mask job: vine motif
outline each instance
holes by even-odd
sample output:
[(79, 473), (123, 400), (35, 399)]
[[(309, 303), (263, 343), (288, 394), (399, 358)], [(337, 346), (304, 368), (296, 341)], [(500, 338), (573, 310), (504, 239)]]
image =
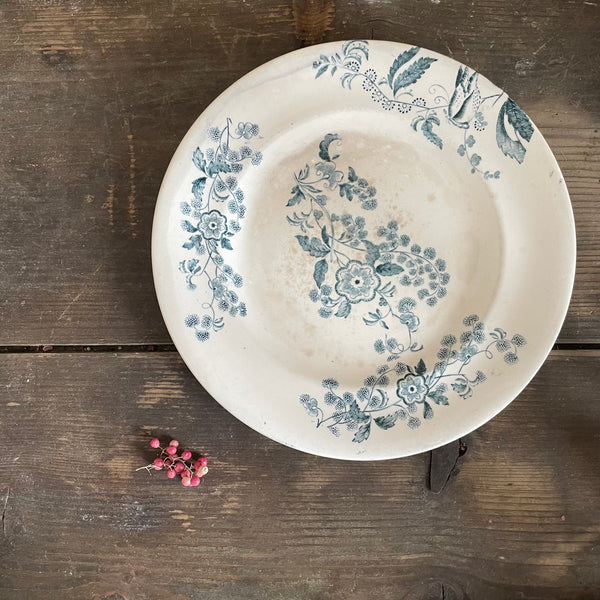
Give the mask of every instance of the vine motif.
[(322, 318), (347, 318), (358, 305), (371, 305), (362, 318), (367, 326), (379, 325), (388, 331), (392, 321), (406, 329), (406, 341), (397, 343), (397, 351), (417, 351), (423, 348), (412, 338), (421, 323), (414, 310), (418, 302), (410, 297), (395, 300), (398, 285), (414, 289), (419, 300), (432, 307), (445, 297), (450, 276), (446, 271), (446, 264), (433, 247), (422, 248), (399, 230), (398, 222), (392, 221), (376, 229), (376, 238), (370, 235), (365, 217), (330, 211), (331, 193), (335, 192), (349, 203), (355, 202), (367, 213), (377, 208), (377, 190), (350, 165), (347, 169), (347, 176), (337, 165), (340, 154), (332, 154), (332, 148), (341, 144), (340, 135), (329, 132), (319, 144), (319, 161), (311, 167), (308, 163), (294, 176), (295, 182), (286, 206), (298, 208), (286, 218), (289, 224), (300, 229), (303, 233), (295, 236), (301, 249), (315, 259), (313, 278), (316, 285), (309, 293), (310, 300), (321, 305), (318, 312)]
[(241, 229), (240, 221), (246, 216), (245, 194), (239, 186), (236, 174), (241, 173), (247, 164), (258, 165), (262, 162), (262, 154), (251, 149), (247, 142), (259, 134), (259, 126), (249, 122), (240, 122), (233, 132), (231, 118), (223, 128), (213, 127), (208, 130), (208, 136), (214, 146), (202, 150), (196, 147), (191, 160), (199, 173), (191, 186), (191, 200), (180, 203), (180, 211), (186, 218), (181, 221), (182, 230), (190, 234), (183, 247), (195, 256), (180, 261), (179, 270), (184, 273), (188, 288), (193, 291), (201, 280), (210, 292), (210, 301), (203, 303), (204, 315), (190, 314), (185, 319), (185, 326), (194, 329), (198, 340), (203, 342), (209, 339), (211, 332), (219, 332), (224, 326), (224, 316), (220, 316), (217, 311), (232, 316), (246, 316), (247, 308), (234, 289), (243, 287), (243, 277), (225, 262), (224, 253), (233, 250), (231, 241)]
[(502, 91), (485, 96), (481, 94), (478, 81), (479, 74), (462, 65), (457, 72), (454, 89), (450, 92), (440, 83), (432, 83), (424, 95), (421, 81), (437, 58), (419, 55), (421, 48), (413, 47), (400, 53), (391, 65), (386, 77), (380, 77), (373, 68), (362, 68), (369, 60), (369, 47), (367, 41), (356, 40), (343, 43), (341, 51), (330, 56), (322, 55), (313, 64), (316, 79), (328, 72), (333, 76), (337, 73), (341, 75), (341, 86), (350, 89), (356, 79), (361, 80), (363, 89), (386, 110), (396, 110), (403, 114), (413, 113), (414, 117), (411, 122), (412, 129), (421, 132), (427, 140), (441, 150), (444, 143), (439, 130), (442, 126), (440, 111), (449, 125), (463, 130), (463, 140), (457, 148), (458, 154), (467, 160), (473, 173), (479, 173), (486, 179), (499, 179), (500, 170), (489, 170), (481, 168), (482, 156), (473, 151), (478, 133), (487, 128), (489, 115), (498, 101), (505, 98), (496, 117), (496, 143), (502, 153), (521, 164), (525, 160), (526, 146), (534, 132), (533, 125), (524, 111)]
[[(300, 396), (300, 401), (309, 415), (316, 417), (316, 427), (326, 426), (333, 435), (340, 436), (342, 428), (354, 433), (353, 442), (361, 443), (369, 438), (373, 424), (383, 430), (388, 430), (402, 420), (411, 429), (417, 429), (423, 421), (434, 418), (433, 405), (450, 405), (449, 395), (454, 395), (466, 400), (473, 395), (473, 388), (486, 381), (486, 374), (480, 369), (468, 373), (468, 368), (482, 358), (493, 359), (495, 355), (502, 355), (506, 364), (513, 365), (519, 361), (518, 350), (527, 343), (522, 335), (516, 334), (509, 338), (507, 332), (497, 327), (488, 333), (477, 315), (469, 315), (462, 321), (467, 328), (458, 339), (451, 333), (442, 338), (434, 368), (430, 370), (421, 358), (415, 366), (398, 360), (395, 365), (385, 364), (365, 379), (361, 388), (356, 391), (338, 391), (339, 382), (332, 378), (324, 379), (322, 384), (326, 391), (321, 402), (307, 393)], [(396, 360), (401, 353), (390, 338), (375, 341), (375, 351), (380, 354), (389, 353), (388, 361)]]

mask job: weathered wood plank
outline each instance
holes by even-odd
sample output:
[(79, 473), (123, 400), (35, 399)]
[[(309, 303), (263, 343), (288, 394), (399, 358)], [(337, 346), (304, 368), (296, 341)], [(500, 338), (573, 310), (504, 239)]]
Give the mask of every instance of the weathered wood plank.
[[(322, 600), (424, 598), (552, 599), (600, 597), (600, 475), (596, 466), (600, 452), (599, 351), (555, 352), (526, 391), (501, 414), (468, 438), (468, 448), (443, 493), (435, 494), (427, 489), (428, 455), (377, 463), (352, 463), (318, 458), (280, 446), (243, 426), (222, 409), (198, 386), (175, 353), (0, 355), (0, 510), (4, 506), (0, 537), (0, 599), (55, 600), (84, 598), (141, 600), (162, 597), (181, 599), (306, 598)], [(176, 436), (190, 448), (208, 453), (211, 469), (201, 489), (185, 489), (161, 475), (133, 471), (153, 457), (146, 449), (150, 434)]]
[(219, 92), (249, 70), (267, 60), (305, 44), (343, 38), (383, 38), (417, 44), (448, 54), (478, 69), (517, 99), (532, 116), (554, 149), (571, 192), (578, 229), (580, 251), (575, 294), (560, 341), (600, 342), (600, 265), (598, 258), (600, 236), (598, 130), (600, 123), (600, 69), (593, 57), (593, 43), (600, 33), (600, 9), (594, 3), (577, 0), (547, 1), (424, 2), (417, 0), (395, 3), (356, 0), (346, 3), (317, 0), (243, 2), (215, 0), (170, 3), (118, 2), (25, 2), (11, 0), (0, 7), (0, 186), (3, 202), (0, 257), (0, 344), (75, 343), (159, 343), (169, 341), (153, 293), (149, 254), (151, 221), (157, 190), (173, 150), (194, 119)]

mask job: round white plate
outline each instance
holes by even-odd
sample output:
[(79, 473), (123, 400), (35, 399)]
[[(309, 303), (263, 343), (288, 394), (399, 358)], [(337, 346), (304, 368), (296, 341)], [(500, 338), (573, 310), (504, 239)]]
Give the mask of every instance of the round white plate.
[(418, 453), (448, 443), (485, 423), (519, 394), (543, 363), (557, 336), (569, 303), (575, 270), (575, 232), (571, 205), (560, 170), (546, 142), (525, 113), (507, 94), (467, 67), (434, 52), (391, 42), (349, 41), (306, 48), (278, 58), (246, 75), (216, 99), (193, 125), (173, 157), (161, 187), (154, 220), (152, 258), (157, 295), (170, 334), (187, 365), (210, 394), (238, 419), (270, 438), (306, 452), (343, 459), (386, 459)]

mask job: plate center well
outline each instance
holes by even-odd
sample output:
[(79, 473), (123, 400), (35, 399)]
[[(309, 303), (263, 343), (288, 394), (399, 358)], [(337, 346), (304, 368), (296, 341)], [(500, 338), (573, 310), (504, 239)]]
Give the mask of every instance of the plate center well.
[(394, 353), (407, 363), (422, 358), (429, 364), (434, 362), (442, 335), (460, 332), (462, 317), (473, 312), (484, 318), (495, 297), (502, 267), (503, 237), (492, 194), (485, 181), (466, 172), (452, 152), (441, 151), (426, 140), (378, 116), (376, 128), (369, 110), (323, 116), (291, 127), (284, 135), (271, 139), (264, 152), (264, 164), (243, 182), (249, 192), (248, 213), (239, 259), (247, 287), (249, 335), (283, 367), (310, 378), (335, 377), (353, 386)]

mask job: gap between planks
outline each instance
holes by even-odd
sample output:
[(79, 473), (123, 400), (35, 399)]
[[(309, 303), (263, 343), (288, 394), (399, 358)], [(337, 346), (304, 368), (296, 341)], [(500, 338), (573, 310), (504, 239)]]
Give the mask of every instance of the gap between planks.
[[(26, 345), (0, 345), (0, 354), (48, 354), (93, 353), (115, 353), (119, 352), (126, 353), (155, 352), (177, 352), (175, 344), (160, 344), (48, 344)], [(563, 351), (600, 351), (600, 343), (559, 342), (553, 345), (552, 352)]]

